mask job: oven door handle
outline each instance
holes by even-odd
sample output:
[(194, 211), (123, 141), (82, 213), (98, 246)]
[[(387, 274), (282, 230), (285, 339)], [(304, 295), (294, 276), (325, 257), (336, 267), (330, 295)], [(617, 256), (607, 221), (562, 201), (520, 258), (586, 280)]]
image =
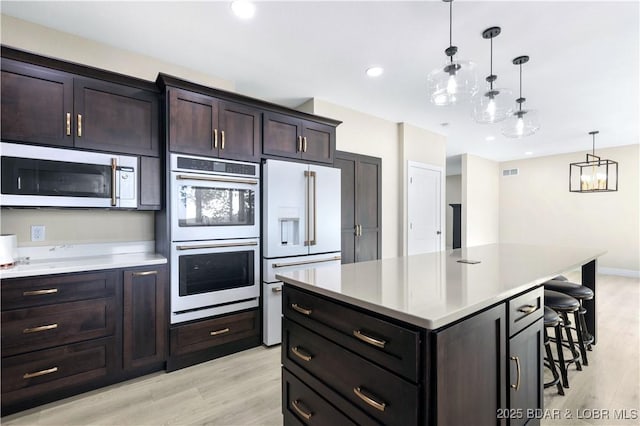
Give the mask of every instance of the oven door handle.
[(183, 180), (195, 180), (217, 182), (240, 183), (252, 185), (257, 185), (258, 181), (254, 179), (247, 179), (227, 177), (201, 176), (203, 175), (185, 175), (179, 174), (176, 179)]
[(211, 244), (196, 245), (180, 246), (176, 246), (177, 250), (185, 250), (204, 249), (225, 248), (232, 247), (253, 246), (257, 246), (259, 242), (241, 242), (243, 243), (237, 242), (239, 243), (233, 243)]

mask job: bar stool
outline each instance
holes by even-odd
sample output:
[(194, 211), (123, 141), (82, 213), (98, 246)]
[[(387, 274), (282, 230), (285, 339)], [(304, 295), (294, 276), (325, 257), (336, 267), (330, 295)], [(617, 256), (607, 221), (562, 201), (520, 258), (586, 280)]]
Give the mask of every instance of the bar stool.
[(554, 279), (544, 283), (545, 290), (551, 290), (566, 294), (578, 300), (580, 304), (579, 310), (574, 314), (576, 326), (575, 329), (582, 357), (583, 364), (588, 366), (588, 361), (586, 349), (591, 350), (591, 344), (593, 341), (593, 337), (588, 331), (586, 325), (585, 316), (586, 310), (583, 306), (583, 301), (593, 299), (594, 295), (593, 291), (587, 287), (576, 283)]
[(547, 327), (555, 329), (556, 342), (558, 353), (559, 363), (564, 364), (564, 360), (562, 351), (561, 336), (561, 320), (558, 314), (552, 309), (546, 306), (544, 308), (544, 341), (546, 356), (544, 365), (551, 370), (553, 378), (550, 382), (544, 383), (544, 389), (553, 386), (557, 386), (558, 394), (564, 395), (563, 387), (561, 382), (561, 378), (556, 368), (550, 344), (550, 340), (547, 331)]
[[(549, 340), (555, 341), (558, 349), (559, 367), (561, 372), (563, 385), (565, 388), (569, 388), (567, 369), (569, 364), (574, 363), (578, 371), (583, 370), (580, 361), (580, 352), (576, 349), (570, 328), (570, 323), (568, 319), (568, 313), (576, 313), (579, 309), (580, 305), (577, 299), (562, 293), (545, 289), (544, 292), (544, 305), (547, 306), (557, 312), (562, 320), (561, 329), (556, 329), (556, 334), (555, 338)], [(563, 350), (563, 346), (568, 347), (572, 355), (570, 359), (564, 359)], [(567, 338), (568, 344), (563, 344), (562, 339), (561, 330), (564, 329)]]

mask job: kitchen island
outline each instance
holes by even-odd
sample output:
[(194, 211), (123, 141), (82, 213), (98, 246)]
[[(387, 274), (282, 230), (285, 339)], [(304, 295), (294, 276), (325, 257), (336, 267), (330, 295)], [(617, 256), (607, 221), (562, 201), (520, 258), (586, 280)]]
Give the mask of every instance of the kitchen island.
[[(321, 423), (358, 424), (537, 424), (543, 407), (542, 283), (563, 272), (582, 266), (582, 283), (595, 290), (595, 260), (605, 252), (587, 248), (546, 247), (510, 244), (494, 244), (483, 246), (338, 266), (317, 267), (277, 275), (285, 284), (283, 299), (283, 412), (286, 425), (313, 420)], [(592, 306), (587, 306), (589, 329), (595, 334), (595, 297)]]

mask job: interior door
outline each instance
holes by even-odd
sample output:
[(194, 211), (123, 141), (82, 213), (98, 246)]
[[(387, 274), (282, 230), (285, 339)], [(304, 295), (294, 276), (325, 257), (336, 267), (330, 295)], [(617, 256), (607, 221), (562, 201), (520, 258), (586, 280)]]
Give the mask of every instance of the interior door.
[(308, 247), (303, 243), (308, 239), (306, 235), (307, 223), (306, 202), (307, 182), (304, 171), (308, 171), (308, 165), (304, 164), (268, 159), (265, 164), (263, 171), (263, 183), (264, 195), (263, 228), (265, 232), (265, 241), (263, 245), (263, 256), (269, 258), (301, 255), (308, 254)]
[(341, 196), (341, 176), (340, 169), (321, 166), (309, 165), (310, 172), (308, 189), (309, 209), (309, 238), (311, 242), (309, 249), (309, 254), (336, 252), (341, 251)]
[(442, 170), (434, 166), (413, 162), (408, 162), (408, 178), (407, 234), (407, 255), (433, 252), (441, 250), (442, 244), (441, 222), (442, 218), (441, 208), (442, 204)]

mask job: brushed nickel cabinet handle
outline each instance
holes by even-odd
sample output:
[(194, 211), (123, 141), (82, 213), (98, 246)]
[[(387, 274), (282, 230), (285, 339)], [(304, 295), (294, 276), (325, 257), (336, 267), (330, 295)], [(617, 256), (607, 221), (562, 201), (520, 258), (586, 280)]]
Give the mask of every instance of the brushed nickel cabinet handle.
[(307, 153), (307, 138), (305, 137), (303, 137), (303, 152)]
[(136, 276), (142, 276), (157, 275), (158, 273), (158, 271), (157, 270), (153, 270), (151, 271), (135, 272), (131, 275)]
[(309, 362), (314, 357), (310, 354), (306, 353), (304, 353), (305, 351), (301, 348), (297, 346), (293, 347), (291, 347), (291, 351), (299, 358), (305, 361), (305, 362)]
[(77, 114), (77, 136), (80, 137), (82, 136), (82, 116), (81, 114)]
[(224, 150), (225, 148), (225, 132), (223, 129), (221, 132), (221, 149)]
[(353, 335), (360, 340), (371, 345), (381, 348), (384, 348), (386, 344), (386, 341), (384, 340), (374, 338), (363, 333), (359, 330), (354, 330)]
[(308, 316), (312, 314), (312, 309), (308, 309), (301, 307), (298, 304), (294, 303), (290, 305), (293, 309), (302, 314)]
[(364, 394), (361, 388), (362, 387), (356, 387), (352, 389), (354, 393), (357, 396), (366, 403), (372, 407), (375, 408), (380, 411), (385, 411), (386, 405), (386, 403), (377, 401), (374, 399)]
[(298, 400), (293, 400), (291, 403), (292, 408), (301, 416), (306, 420), (310, 420), (313, 415), (313, 413), (304, 411), (300, 406), (300, 401)]
[(53, 367), (51, 368), (31, 373), (26, 373), (23, 375), (23, 379), (27, 379), (41, 376), (57, 372), (58, 371), (58, 367)]
[(301, 152), (302, 150), (302, 136), (299, 136), (297, 137), (298, 141), (296, 147), (296, 152)]
[(25, 291), (23, 292), (23, 296), (32, 296), (41, 295), (54, 294), (58, 292), (58, 288), (53, 288), (51, 289), (45, 289), (29, 291)]
[(38, 332), (50, 330), (58, 328), (58, 325), (59, 324), (56, 323), (52, 324), (29, 328), (27, 328), (23, 330), (23, 334), (35, 333)]
[(511, 360), (516, 362), (516, 366), (517, 374), (516, 384), (511, 384), (510, 386), (517, 391), (519, 390), (521, 377), (521, 370), (519, 357), (515, 356), (511, 356), (510, 358)]
[(354, 235), (357, 236), (358, 236), (358, 229), (359, 229), (357, 224), (355, 225), (354, 226)]
[(536, 311), (537, 309), (537, 307), (532, 305), (525, 305), (517, 309), (520, 312), (527, 314), (527, 315), (532, 313)]
[(272, 288), (272, 292), (275, 293), (281, 293), (282, 291), (282, 287), (278, 287), (276, 288)]
[(117, 159), (112, 157), (111, 162), (111, 178), (112, 182), (111, 189), (111, 206), (116, 206), (117, 202), (116, 198), (117, 194), (116, 195), (117, 175)]
[(69, 136), (71, 135), (71, 113), (66, 113), (66, 135)]
[(225, 334), (231, 331), (230, 330), (229, 328), (225, 328), (223, 329), (218, 330), (214, 331), (211, 331), (210, 334), (211, 336), (215, 336)]
[(216, 149), (217, 149), (218, 145), (218, 130), (217, 128), (213, 130), (213, 134), (214, 138), (213, 143), (213, 148)]

